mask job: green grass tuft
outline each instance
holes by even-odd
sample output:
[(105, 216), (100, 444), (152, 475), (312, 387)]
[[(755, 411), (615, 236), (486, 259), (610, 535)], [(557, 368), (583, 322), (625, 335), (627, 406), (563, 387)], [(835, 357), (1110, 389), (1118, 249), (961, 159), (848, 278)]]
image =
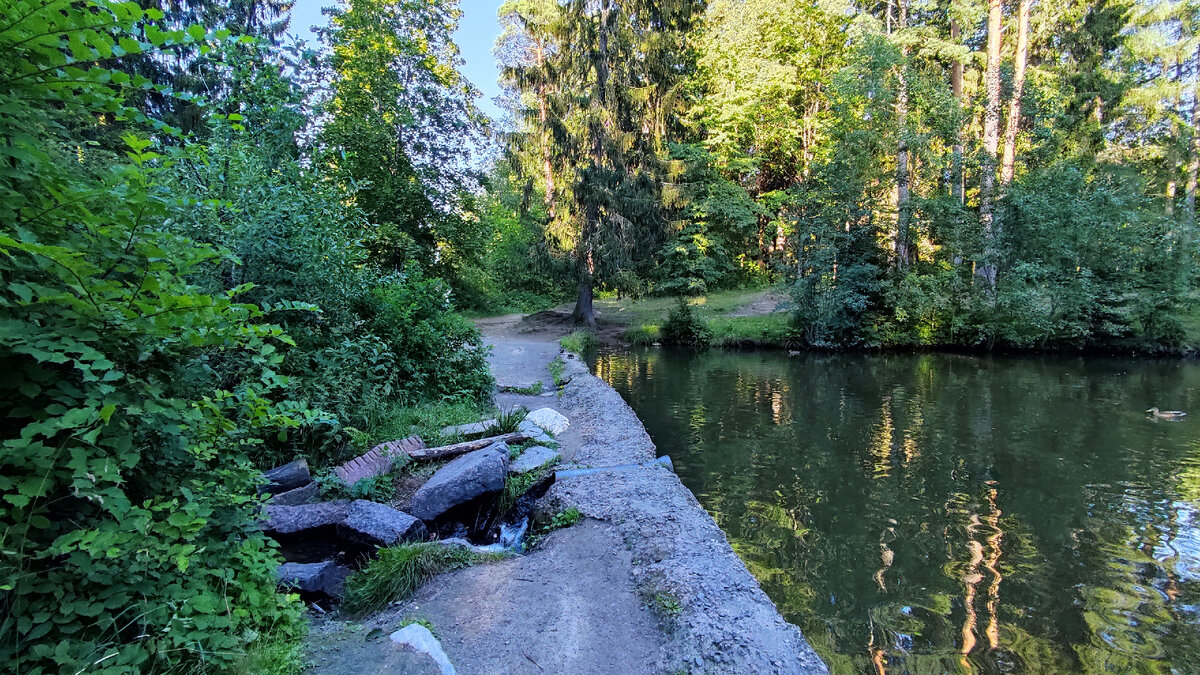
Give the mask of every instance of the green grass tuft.
[(653, 609), (665, 617), (672, 618), (679, 616), (682, 612), (682, 605), (678, 598), (672, 593), (665, 591), (661, 591), (653, 595), (650, 599), (650, 604)]
[(599, 341), (596, 335), (590, 331), (582, 330), (578, 330), (568, 335), (563, 337), (559, 341), (561, 347), (567, 351), (581, 356), (594, 349), (599, 346)]
[(557, 459), (538, 469), (521, 474), (513, 474), (506, 477), (504, 489), (497, 502), (498, 508), (497, 513), (503, 515), (531, 488), (549, 473), (558, 462)]
[(496, 417), (496, 423), (493, 430), (489, 435), (514, 433), (519, 430), (521, 422), (524, 421), (529, 412), (528, 408), (521, 406), (515, 406), (506, 411), (500, 411)]
[(527, 537), (525, 545), (527, 550), (532, 550), (548, 535), (554, 531), (575, 525), (582, 519), (583, 515), (577, 508), (571, 507), (554, 515), (548, 523), (534, 528), (533, 532)]
[(285, 637), (275, 633), (268, 633), (257, 638), (248, 646), (244, 654), (229, 671), (267, 675), (290, 675), (302, 671), (307, 664), (304, 654), (302, 634), (295, 634)]
[(552, 376), (555, 388), (561, 387), (563, 383), (563, 376), (565, 372), (566, 363), (560, 354), (546, 366)]
[(524, 395), (536, 396), (541, 394), (544, 388), (544, 384), (541, 380), (537, 380), (530, 387), (509, 387), (508, 392)]
[(395, 405), (389, 410), (387, 415), (382, 416), (363, 432), (370, 441), (363, 443), (363, 447), (370, 447), (376, 444), (417, 435), (429, 446), (439, 445), (445, 440), (440, 433), (442, 428), (471, 423), (479, 420), (484, 411), (481, 406), (471, 401), (453, 400), (414, 406)]
[(402, 629), (410, 625), (415, 624), (425, 627), (436, 638), (438, 635), (433, 623), (429, 620), (425, 618), (420, 618), (408, 617), (401, 622), (398, 629)]
[(659, 324), (643, 324), (632, 327), (623, 332), (621, 339), (627, 343), (634, 346), (648, 346), (660, 341), (661, 333)]
[(401, 544), (379, 550), (378, 557), (361, 570), (348, 578), (345, 587), (345, 596), (342, 608), (347, 614), (354, 616), (380, 611), (393, 602), (407, 598), (429, 579), (441, 573), (469, 566), (477, 563), (494, 561), (505, 558), (506, 554), (480, 554), (462, 547), (448, 546), (432, 543)]

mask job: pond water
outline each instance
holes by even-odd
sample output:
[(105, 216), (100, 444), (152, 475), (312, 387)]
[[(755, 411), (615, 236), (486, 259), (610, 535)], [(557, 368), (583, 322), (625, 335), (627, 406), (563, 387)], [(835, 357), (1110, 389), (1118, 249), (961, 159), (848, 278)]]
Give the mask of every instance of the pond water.
[[(733, 546), (786, 618), (800, 627), (834, 672), (940, 673), (945, 672), (1200, 672), (1200, 364), (1185, 361), (1051, 358), (997, 358), (953, 355), (803, 355), (716, 352), (696, 356), (650, 349), (598, 355), (594, 371), (620, 392), (640, 416), (661, 453), (670, 455), (681, 478), (726, 532)], [(1194, 411), (1195, 419), (1156, 422), (1142, 412), (1151, 406)]]

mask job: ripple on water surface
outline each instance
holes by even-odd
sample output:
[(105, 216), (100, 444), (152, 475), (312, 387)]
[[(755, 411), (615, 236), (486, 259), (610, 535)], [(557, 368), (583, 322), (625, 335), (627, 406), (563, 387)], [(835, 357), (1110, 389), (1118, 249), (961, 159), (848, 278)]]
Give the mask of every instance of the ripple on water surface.
[(1190, 362), (1101, 359), (989, 358), (954, 355), (872, 356), (708, 352), (697, 356), (654, 349), (599, 355), (594, 370), (622, 394), (643, 419), (661, 454), (671, 454), (679, 475), (727, 533), (733, 546), (787, 618), (798, 624), (835, 672), (1200, 672), (1200, 416), (1178, 423), (1145, 418), (1148, 406), (1200, 410), (1200, 365)]

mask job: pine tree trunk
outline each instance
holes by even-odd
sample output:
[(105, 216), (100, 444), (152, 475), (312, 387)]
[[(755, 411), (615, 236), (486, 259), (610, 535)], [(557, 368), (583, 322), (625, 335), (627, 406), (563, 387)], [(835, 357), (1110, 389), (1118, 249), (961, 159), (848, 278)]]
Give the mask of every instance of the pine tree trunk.
[(543, 137), (542, 142), (543, 167), (544, 175), (544, 199), (548, 218), (553, 220), (555, 213), (555, 185), (551, 152), (552, 136), (548, 127), (548, 106), (547, 102), (544, 41), (539, 38), (536, 50), (536, 60), (539, 71), (539, 82), (537, 91), (539, 108), (539, 122)]
[[(951, 186), (952, 194), (961, 205), (964, 201), (964, 190), (963, 161), (964, 147), (962, 141), (961, 124), (955, 133), (955, 141), (952, 151), (952, 167)], [(952, 63), (951, 78), (952, 92), (955, 103), (960, 111), (963, 107), (963, 82), (964, 70), (963, 63), (956, 58)], [(953, 42), (957, 42), (960, 35), (960, 30), (956, 20), (951, 20), (950, 33)]]
[[(910, 202), (909, 165), (909, 155), (906, 135), (908, 108), (907, 57), (908, 53), (907, 47), (902, 47), (897, 92), (897, 127), (898, 145), (897, 150), (896, 189), (897, 218), (894, 245), (897, 269), (906, 270), (911, 260), (911, 237), (909, 219)], [(907, 14), (907, 0), (899, 0), (899, 10), (898, 29), (902, 31), (906, 28)]]
[(1028, 38), (1030, 7), (1030, 0), (1020, 0), (1018, 7), (1018, 29), (1013, 78), (1013, 91), (1009, 106), (1004, 138), (1004, 151), (1000, 177), (1001, 185), (1006, 188), (1013, 180), (1015, 169), (1016, 138), (1020, 121), (1023, 92), (1026, 76), (1028, 49)]
[(575, 323), (584, 325), (590, 328), (596, 328), (596, 321), (593, 304), (593, 269), (591, 252), (587, 252), (584, 263), (580, 269), (578, 285), (577, 303), (573, 313)]
[[(1190, 147), (1186, 193), (1186, 206), (1188, 223), (1196, 223), (1196, 194), (1198, 173), (1200, 173), (1200, 87), (1194, 87), (1192, 92), (1191, 129), (1192, 136)], [(1200, 73), (1200, 50), (1198, 48), (1195, 59), (1195, 67)]]
[[(601, 214), (597, 194), (587, 195), (587, 205), (576, 249), (578, 281), (578, 297), (573, 316), (576, 322), (594, 329), (596, 322), (593, 305), (593, 287), (595, 272), (593, 237), (599, 226)], [(594, 65), (596, 75), (594, 96), (600, 110), (604, 109), (608, 76), (608, 40), (609, 0), (602, 0), (597, 27), (597, 50)], [(599, 120), (591, 120), (592, 147), (591, 152), (591, 168), (600, 168), (604, 162), (603, 126)], [(599, 185), (591, 185), (592, 190), (599, 190)]]
[(980, 216), (983, 239), (983, 259), (976, 270), (990, 292), (995, 289), (997, 268), (997, 252), (996, 241), (1000, 235), (1001, 227), (995, 208), (996, 167), (999, 144), (1000, 105), (1000, 65), (1002, 14), (1001, 0), (989, 0), (987, 45), (986, 50), (987, 61), (985, 75), (986, 105), (985, 103), (983, 136), (984, 154), (981, 167)]

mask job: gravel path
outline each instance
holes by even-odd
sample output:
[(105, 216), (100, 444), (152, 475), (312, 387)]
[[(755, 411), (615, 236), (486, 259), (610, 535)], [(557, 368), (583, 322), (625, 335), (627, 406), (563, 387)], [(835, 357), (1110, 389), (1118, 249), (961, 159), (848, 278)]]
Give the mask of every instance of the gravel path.
[[(673, 473), (658, 465), (561, 478), (538, 506), (545, 515), (575, 506), (587, 517), (577, 525), (552, 534), (532, 554), (445, 574), (427, 583), (412, 598), (361, 624), (317, 623), (310, 641), (317, 674), (437, 672), (429, 662), (418, 668), (411, 660), (399, 661), (385, 635), (415, 617), (429, 622), (458, 673), (753, 673), (827, 673), (827, 669), (794, 625), (787, 624), (733, 551), (720, 529)], [(603, 467), (652, 461), (657, 453), (640, 420), (613, 389), (591, 374), (580, 360), (567, 354), (567, 387), (544, 395), (499, 394), (498, 406), (552, 407), (570, 418), (571, 427), (558, 438), (565, 468)], [(480, 322), (492, 349), (491, 364), (499, 385), (522, 385), (534, 378), (552, 384), (544, 365), (560, 354), (553, 334), (529, 335), (513, 329), (519, 315)]]

